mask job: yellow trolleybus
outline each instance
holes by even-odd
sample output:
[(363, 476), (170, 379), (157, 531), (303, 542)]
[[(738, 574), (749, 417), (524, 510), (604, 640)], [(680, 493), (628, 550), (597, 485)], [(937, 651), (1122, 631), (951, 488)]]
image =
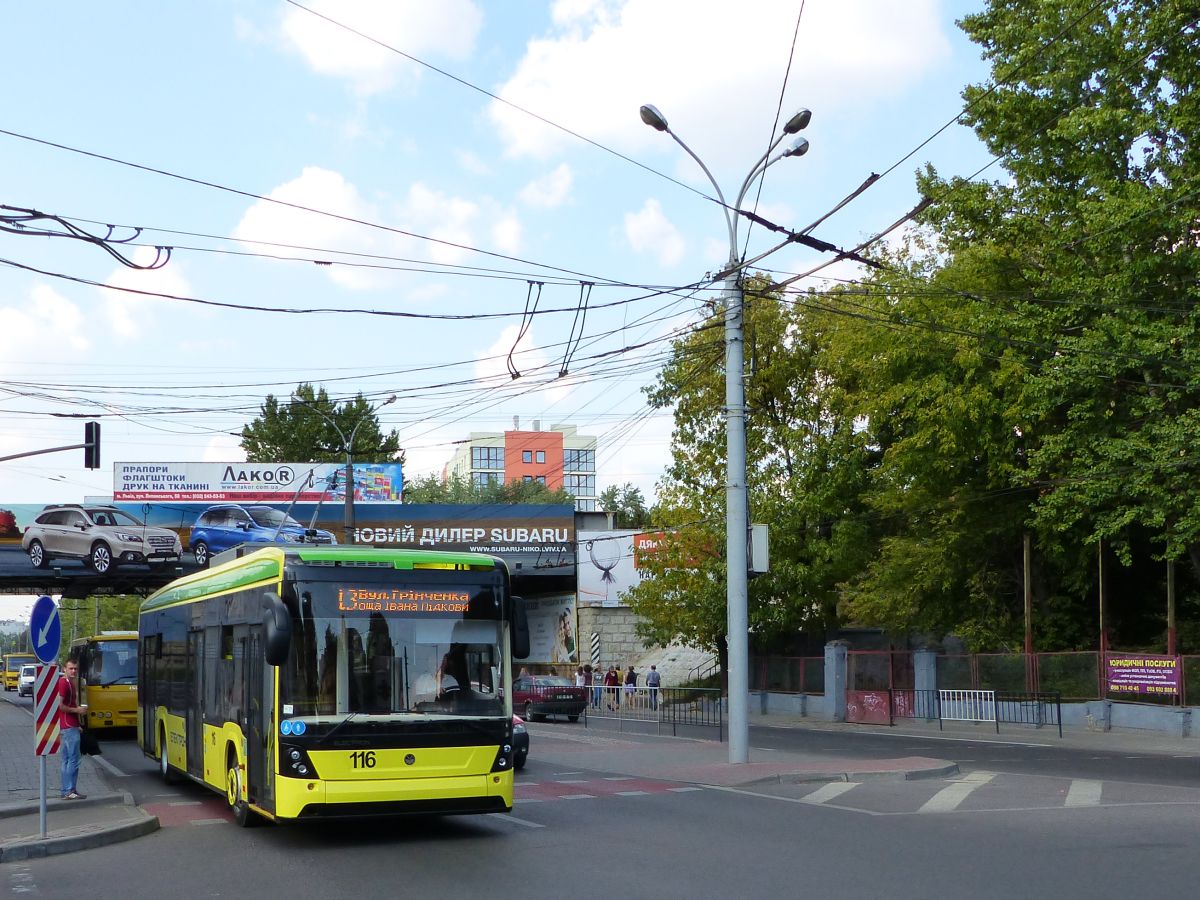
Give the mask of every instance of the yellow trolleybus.
[(77, 639), (71, 643), (70, 657), (76, 659), (79, 665), (78, 686), (80, 701), (88, 706), (86, 727), (98, 730), (117, 728), (134, 728), (137, 723), (138, 700), (137, 696), (138, 674), (137, 658), (138, 634), (134, 631), (106, 631), (93, 636)]
[(513, 761), (510, 660), (528, 656), (529, 636), (523, 602), (511, 595), (505, 562), (486, 555), (329, 546), (296, 547), (270, 546), (180, 579), (145, 599), (140, 614), (138, 743), (169, 782), (182, 775), (224, 794), (238, 824), (406, 813), (476, 813), (512, 811)]
[(18, 680), (21, 667), (27, 664), (37, 664), (38, 660), (33, 653), (11, 653), (3, 655), (3, 669), (1, 673), (3, 680), (4, 691), (16, 690), (18, 686)]

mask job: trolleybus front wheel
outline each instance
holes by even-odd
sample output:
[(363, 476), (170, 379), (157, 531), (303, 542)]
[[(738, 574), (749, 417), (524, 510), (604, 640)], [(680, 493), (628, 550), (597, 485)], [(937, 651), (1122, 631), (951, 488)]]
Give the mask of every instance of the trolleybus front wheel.
[(228, 754), (226, 799), (227, 803), (237, 825), (244, 827), (249, 827), (256, 824), (257, 817), (250, 810), (248, 802), (241, 798), (242, 776), (236, 753), (231, 749)]

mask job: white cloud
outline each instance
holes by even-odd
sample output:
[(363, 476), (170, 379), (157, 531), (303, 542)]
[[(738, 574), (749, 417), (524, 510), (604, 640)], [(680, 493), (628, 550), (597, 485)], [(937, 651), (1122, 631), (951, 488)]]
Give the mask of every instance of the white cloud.
[(561, 206), (567, 198), (572, 184), (572, 172), (568, 164), (562, 163), (550, 173), (527, 184), (520, 192), (520, 198), (527, 206), (549, 209)]
[[(530, 327), (518, 342), (519, 325), (509, 325), (501, 331), (497, 340), (480, 355), (475, 364), (475, 378), (480, 380), (484, 386), (495, 386), (510, 382), (519, 387), (522, 408), (529, 409), (545, 408), (565, 398), (571, 391), (571, 386), (566, 379), (552, 381), (545, 387), (532, 391), (531, 385), (554, 377), (555, 371), (548, 354), (534, 344), (534, 326)], [(522, 376), (512, 381), (508, 367), (511, 352), (511, 363)]]
[(466, 150), (457, 150), (456, 157), (459, 164), (464, 170), (473, 175), (483, 176), (491, 174), (491, 168), (489, 164), (482, 159), (479, 155), (472, 151)]
[(522, 227), (519, 219), (514, 215), (507, 215), (498, 219), (492, 226), (492, 241), (496, 249), (507, 254), (516, 254), (520, 249), (521, 245)]
[(88, 334), (92, 329), (78, 306), (47, 285), (39, 284), (32, 288), (27, 302), (19, 306), (0, 307), (0, 369), (5, 368), (6, 362), (18, 359), (33, 360), (56, 349), (67, 348), (78, 351), (86, 351), (91, 345)]
[(246, 455), (240, 444), (240, 439), (234, 437), (230, 434), (219, 434), (213, 436), (204, 447), (200, 462), (238, 462), (245, 461)]
[(685, 243), (680, 231), (664, 216), (660, 202), (650, 198), (639, 212), (626, 214), (624, 218), (625, 237), (635, 252), (655, 255), (662, 266), (671, 266), (676, 264), (684, 257)]
[[(317, 167), (305, 167), (300, 176), (270, 191), (268, 199), (333, 214), (326, 215), (259, 200), (248, 209), (232, 233), (238, 241), (263, 241), (408, 259), (424, 259), (447, 265), (462, 264), (472, 257), (471, 248), (480, 246), (477, 234), (482, 233), (503, 252), (512, 252), (519, 244), (522, 229), (516, 217), (485, 198), (478, 201), (448, 194), (419, 181), (410, 185), (402, 201), (371, 204), (340, 173)], [(359, 291), (394, 285), (400, 274), (384, 270), (340, 266), (336, 264), (321, 269), (338, 285)], [(349, 219), (385, 225), (395, 221), (395, 232), (357, 224)]]
[[(740, 159), (766, 143), (765, 124), (773, 121), (796, 22), (797, 7), (774, 0), (742, 0), (735, 16), (720, 4), (699, 4), (686, 0), (564, 0), (553, 7), (553, 25), (548, 35), (528, 43), (525, 57), (498, 93), (502, 98), (594, 140), (628, 149), (665, 148), (671, 141), (643, 125), (637, 116), (640, 104), (656, 103), (685, 141), (720, 117), (717, 145), (697, 148), (710, 164)], [(942, 27), (938, 0), (880, 3), (875, 0), (811, 0), (805, 5), (783, 114), (802, 104), (815, 110), (814, 123), (837, 114), (862, 115), (870, 103), (883, 104), (912, 85), (950, 53)], [(488, 110), (511, 155), (545, 158), (573, 138), (502, 103), (493, 102)], [(733, 57), (728, 48), (752, 48)]]
[[(292, 7), (283, 15), (282, 28), (283, 37), (299, 51), (309, 66), (316, 72), (348, 80), (359, 94), (372, 94), (391, 88), (401, 76), (417, 77), (420, 67), (394, 50), (399, 50), (418, 58), (441, 57), (462, 60), (472, 53), (483, 15), (472, 0), (310, 0), (308, 8), (367, 36), (360, 36), (308, 12)], [(389, 49), (367, 38), (372, 38), (395, 49)]]
[[(101, 290), (105, 301), (105, 316), (116, 337), (132, 340), (141, 336), (162, 311), (171, 306), (178, 307), (184, 305), (184, 301), (151, 297), (127, 292), (132, 290), (166, 294), (182, 297), (192, 296), (192, 289), (177, 261), (173, 260), (160, 269), (141, 270), (124, 267), (117, 268), (106, 280), (107, 287)], [(133, 255), (133, 261), (140, 265), (150, 265), (155, 261), (156, 251), (149, 247), (139, 247)]]
[(435, 263), (455, 264), (464, 262), (470, 253), (464, 248), (472, 246), (471, 224), (479, 217), (480, 209), (476, 203), (462, 198), (449, 196), (418, 181), (410, 187), (402, 215), (407, 230), (426, 235), (437, 240), (427, 243), (426, 252)]
[[(260, 200), (255, 202), (245, 213), (233, 231), (233, 236), (240, 241), (263, 241), (365, 253), (380, 252), (381, 242), (378, 234), (365, 227), (335, 218)], [(350, 219), (378, 222), (378, 211), (362, 198), (355, 187), (339, 173), (318, 167), (305, 167), (299, 177), (276, 188), (267, 195), (269, 199), (322, 211)], [(334, 265), (322, 268), (336, 284), (353, 289), (369, 289), (379, 285), (383, 276), (370, 270)]]

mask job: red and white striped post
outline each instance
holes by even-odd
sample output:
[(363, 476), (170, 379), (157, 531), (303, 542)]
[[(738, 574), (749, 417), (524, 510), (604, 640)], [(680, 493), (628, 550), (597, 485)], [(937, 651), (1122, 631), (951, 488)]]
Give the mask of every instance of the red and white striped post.
[(46, 757), (57, 754), (60, 744), (59, 712), (61, 700), (56, 690), (60, 667), (51, 664), (37, 666), (34, 688), (35, 752), (39, 759), (40, 795), (40, 811), (39, 820), (42, 839), (47, 836), (46, 810), (47, 794)]

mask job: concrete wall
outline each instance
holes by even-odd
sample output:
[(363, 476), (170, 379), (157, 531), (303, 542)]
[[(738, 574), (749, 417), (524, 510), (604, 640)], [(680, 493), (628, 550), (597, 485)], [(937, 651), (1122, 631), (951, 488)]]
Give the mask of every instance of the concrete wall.
[(600, 634), (600, 665), (603, 670), (613, 664), (623, 667), (632, 662), (636, 663), (645, 652), (645, 646), (635, 632), (638, 617), (627, 607), (580, 606), (578, 610), (578, 616), (580, 664), (593, 662), (591, 657), (592, 633)]

